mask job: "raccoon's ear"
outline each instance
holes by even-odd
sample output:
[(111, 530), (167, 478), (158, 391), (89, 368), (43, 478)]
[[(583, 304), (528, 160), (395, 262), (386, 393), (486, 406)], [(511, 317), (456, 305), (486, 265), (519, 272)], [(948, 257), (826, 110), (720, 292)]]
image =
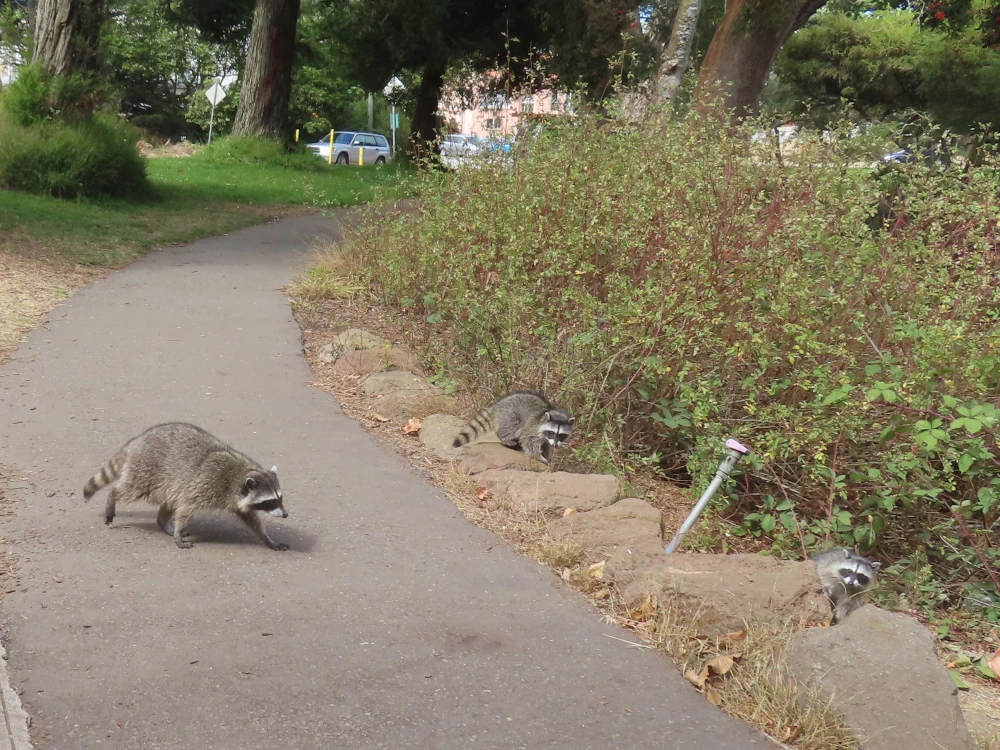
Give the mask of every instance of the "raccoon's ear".
[(576, 419), (576, 417), (575, 416), (571, 416), (568, 421), (567, 423), (570, 425), (572, 425), (575, 423)]
[(873, 571), (878, 572), (881, 568), (881, 562), (875, 561), (870, 564), (873, 570)]
[(246, 478), (243, 490), (243, 494), (247, 494), (255, 489), (257, 483), (255, 479), (251, 476)]
[(273, 467), (272, 465), (271, 473), (275, 475), (276, 477), (277, 473), (277, 467), (275, 464)]
[(550, 413), (551, 412), (547, 411), (543, 414), (542, 418), (542, 422), (546, 422), (550, 421), (551, 417)]

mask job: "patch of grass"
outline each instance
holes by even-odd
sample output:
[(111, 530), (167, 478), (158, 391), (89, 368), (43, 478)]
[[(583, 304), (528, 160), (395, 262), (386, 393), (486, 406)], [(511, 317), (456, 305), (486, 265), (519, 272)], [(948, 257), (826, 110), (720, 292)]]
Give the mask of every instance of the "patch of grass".
[(783, 665), (783, 653), (794, 630), (779, 625), (749, 622), (742, 631), (711, 640), (698, 635), (698, 623), (682, 616), (668, 603), (660, 602), (652, 619), (637, 628), (644, 637), (675, 660), (687, 678), (728, 713), (741, 719), (781, 742), (801, 750), (856, 750), (857, 741), (830, 704), (814, 693), (804, 691), (786, 678)]
[(575, 567), (581, 564), (585, 557), (583, 548), (575, 542), (544, 544), (538, 552), (539, 561), (557, 571)]
[(350, 258), (341, 251), (339, 245), (333, 244), (317, 249), (309, 270), (289, 287), (289, 293), (297, 299), (308, 302), (323, 300), (347, 299), (355, 297), (366, 289), (365, 285), (358, 280)]
[(292, 213), (371, 201), (378, 191), (390, 195), (400, 178), (395, 167), (348, 167), (324, 165), (318, 158), (320, 171), (310, 172), (272, 164), (256, 165), (237, 160), (226, 162), (202, 152), (187, 158), (149, 160), (146, 167), (154, 189), (152, 198), (138, 202), (121, 199), (63, 201), (50, 197), (0, 190), (0, 250), (87, 265), (120, 267), (151, 248), (230, 232)]

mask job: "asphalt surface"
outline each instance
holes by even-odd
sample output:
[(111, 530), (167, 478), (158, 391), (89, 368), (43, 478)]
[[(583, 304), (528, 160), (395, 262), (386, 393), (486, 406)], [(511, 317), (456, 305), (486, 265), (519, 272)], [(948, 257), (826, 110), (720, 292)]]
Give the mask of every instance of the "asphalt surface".
[[(33, 718), (32, 739), (41, 750), (96, 748), (192, 749), (439, 748), (690, 748), (722, 750), (770, 747), (769, 741), (712, 707), (659, 655), (627, 644), (629, 633), (602, 622), (593, 607), (545, 568), (512, 552), (501, 540), (464, 520), (448, 500), (346, 417), (330, 396), (314, 388), (287, 300), (279, 290), (304, 266), (311, 238), (335, 232), (335, 220), (313, 217), (292, 219), (156, 253), (80, 292), (56, 310), (0, 372), (0, 463), (11, 469), (0, 532), (19, 558), (22, 585), (2, 605), (3, 626), (13, 680)], [(81, 486), (121, 444), (153, 423), (192, 420), (268, 466), (276, 464), (290, 518), (265, 520), (275, 540), (292, 545), (289, 552), (268, 551), (235, 517), (195, 517), (193, 550), (181, 550), (155, 526), (155, 508), (120, 506), (112, 528), (102, 522), (106, 490), (84, 505)]]

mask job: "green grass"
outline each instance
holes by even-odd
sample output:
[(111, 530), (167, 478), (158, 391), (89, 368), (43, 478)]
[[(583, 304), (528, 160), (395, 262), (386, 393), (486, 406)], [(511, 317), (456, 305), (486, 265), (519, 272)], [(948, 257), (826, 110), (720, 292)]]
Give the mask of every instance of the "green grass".
[(258, 149), (251, 155), (242, 144), (222, 142), (191, 157), (150, 159), (147, 170), (154, 189), (153, 198), (144, 201), (110, 200), (61, 200), (51, 197), (0, 190), (0, 251), (96, 266), (118, 266), (128, 262), (149, 249), (231, 231), (303, 210), (352, 205), (372, 200), (376, 190), (394, 191), (406, 174), (394, 165), (383, 167), (328, 166), (317, 158), (301, 154), (269, 157)]

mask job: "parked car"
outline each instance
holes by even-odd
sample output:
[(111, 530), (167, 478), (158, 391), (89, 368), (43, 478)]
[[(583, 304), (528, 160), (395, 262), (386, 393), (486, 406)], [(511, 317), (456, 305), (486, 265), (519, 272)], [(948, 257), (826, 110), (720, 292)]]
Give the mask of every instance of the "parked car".
[[(389, 143), (385, 136), (375, 133), (348, 131), (338, 131), (333, 134), (333, 161), (338, 164), (359, 164), (362, 147), (364, 151), (364, 164), (384, 164), (392, 162), (392, 155)], [(316, 142), (307, 144), (307, 148), (324, 159), (330, 159), (330, 136), (328, 135)]]
[(484, 141), (476, 136), (461, 134), (452, 134), (445, 136), (441, 144), (440, 151), (442, 157), (462, 157), (475, 155), (485, 150), (486, 146)]

